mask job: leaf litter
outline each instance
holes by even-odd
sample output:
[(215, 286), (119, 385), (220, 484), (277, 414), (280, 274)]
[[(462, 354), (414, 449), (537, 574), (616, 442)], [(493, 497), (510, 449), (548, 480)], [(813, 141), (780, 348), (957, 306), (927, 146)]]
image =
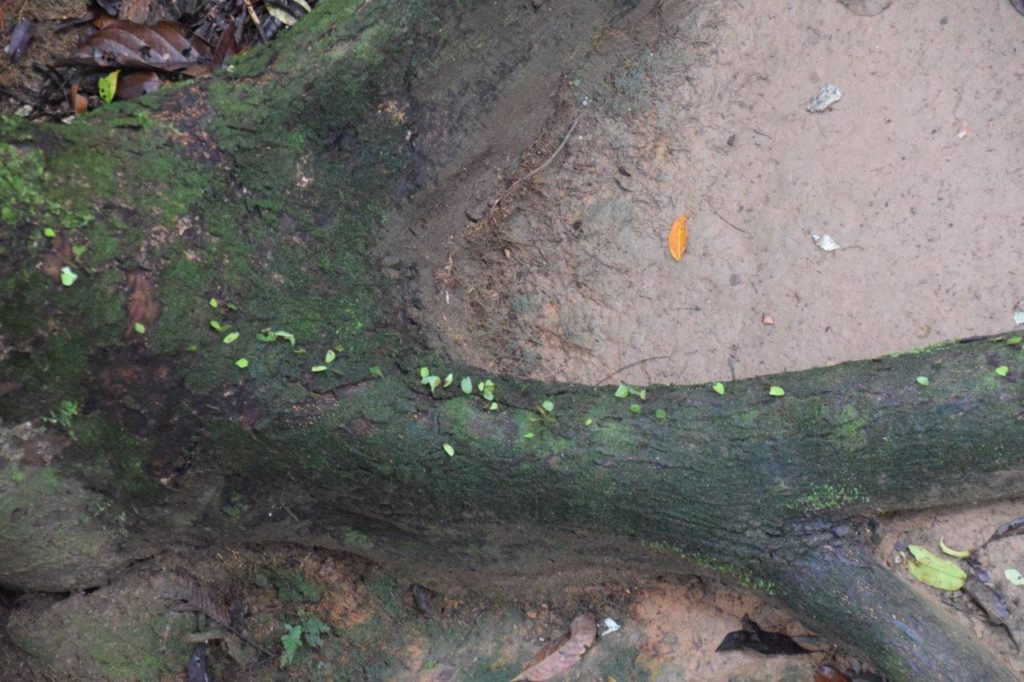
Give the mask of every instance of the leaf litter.
[(522, 672), (514, 678), (512, 682), (542, 682), (553, 678), (569, 669), (577, 663), (595, 641), (597, 630), (594, 616), (590, 614), (581, 614), (571, 622), (569, 634), (555, 640), (539, 651)]

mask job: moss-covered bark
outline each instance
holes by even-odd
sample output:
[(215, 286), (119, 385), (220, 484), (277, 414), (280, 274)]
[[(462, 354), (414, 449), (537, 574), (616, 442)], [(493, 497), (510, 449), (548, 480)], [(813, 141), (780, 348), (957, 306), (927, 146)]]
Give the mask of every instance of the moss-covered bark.
[[(799, 616), (882, 665), (897, 680), (941, 674), (967, 679), (1009, 678), (965, 637), (954, 660), (933, 655), (958, 641), (949, 624), (873, 564), (856, 572), (857, 540), (836, 539), (851, 517), (1024, 494), (1021, 344), (1013, 339), (981, 339), (873, 361), (711, 387), (647, 387), (643, 395), (616, 397), (614, 389), (537, 383), (483, 375), (423, 349), (403, 327), (368, 250), (395, 183), (417, 171), (403, 122), (417, 112), (403, 85), (413, 63), (442, 56), (448, 3), (328, 1), (280, 40), (240, 61), (230, 73), (132, 104), (116, 104), (62, 128), (2, 121), (0, 315), (1, 319), (0, 416), (11, 424), (44, 417), (69, 440), (46, 469), (97, 499), (89, 533), (122, 564), (149, 548), (176, 541), (285, 539), (345, 548), (421, 576), (455, 569), (480, 586), (499, 577), (538, 576), (556, 566), (638, 567), (645, 560), (716, 573), (784, 600)], [(16, 558), (0, 583), (23, 589), (69, 589), (99, 577), (82, 577), (76, 536), (63, 538), (65, 582), (38, 579)], [(12, 518), (27, 506), (10, 503), (43, 473), (5, 482), (0, 510)], [(31, 530), (9, 540), (26, 558), (45, 545)], [(426, 375), (454, 381), (432, 391), (420, 375)], [(848, 601), (854, 575), (872, 578)], [(493, 399), (482, 397), (478, 382), (493, 380)], [(62, 267), (78, 275), (70, 287), (60, 281)], [(475, 386), (468, 396), (459, 386), (467, 375)]]

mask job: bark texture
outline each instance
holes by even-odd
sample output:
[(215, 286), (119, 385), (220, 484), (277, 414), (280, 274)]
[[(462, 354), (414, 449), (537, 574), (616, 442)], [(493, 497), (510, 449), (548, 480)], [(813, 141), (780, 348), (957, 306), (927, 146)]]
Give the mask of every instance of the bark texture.
[[(55, 591), (93, 586), (133, 559), (175, 542), (290, 540), (352, 550), (422, 579), (454, 570), (475, 586), (518, 584), (566, 567), (643, 570), (645, 565), (715, 573), (778, 598), (810, 625), (873, 661), (894, 679), (1013, 679), (971, 638), (870, 559), (870, 515), (1024, 495), (1024, 355), (1008, 338), (976, 339), (886, 358), (727, 384), (723, 395), (707, 387), (648, 386), (644, 397), (617, 398), (613, 388), (545, 384), (484, 375), (421, 346), (415, 329), (407, 328), (370, 253), (373, 235), (399, 188), (416, 183), (422, 171), (407, 137), (410, 120), (426, 120), (406, 85), (416, 69), (438, 68), (461, 46), (445, 41), (453, 11), (446, 3), (329, 0), (278, 41), (239, 61), (232, 72), (131, 104), (113, 104), (67, 127), (43, 127), (2, 120), (0, 312), (0, 418), (23, 427), (4, 429), (0, 505), (0, 584), (13, 589)], [(423, 384), (426, 376), (455, 377), (448, 387)], [(494, 384), (492, 401), (474, 385), (489, 378)], [(70, 287), (60, 281), (63, 267), (79, 276)], [(471, 396), (459, 389), (463, 376), (473, 377)]]

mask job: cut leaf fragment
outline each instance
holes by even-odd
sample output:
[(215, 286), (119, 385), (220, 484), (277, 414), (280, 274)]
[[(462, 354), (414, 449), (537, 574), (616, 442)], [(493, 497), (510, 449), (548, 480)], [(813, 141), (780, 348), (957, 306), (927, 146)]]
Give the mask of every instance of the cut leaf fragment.
[(512, 682), (545, 682), (567, 671), (578, 662), (593, 643), (597, 634), (596, 622), (591, 614), (581, 614), (571, 622), (569, 636), (558, 639), (542, 649), (519, 675), (514, 678)]
[(1002, 377), (1006, 377), (1008, 375), (1009, 369), (1007, 365), (1001, 365), (994, 370), (995, 374)]
[(63, 286), (68, 287), (72, 286), (78, 278), (78, 276), (69, 266), (63, 266), (60, 271), (60, 279)]
[(913, 557), (907, 564), (908, 571), (918, 580), (937, 589), (948, 591), (956, 591), (961, 589), (966, 581), (967, 575), (961, 568), (951, 561), (938, 557), (922, 546), (914, 545), (909, 545), (908, 549)]
[(940, 539), (939, 545), (944, 554), (958, 558), (966, 558), (970, 556), (970, 551), (964, 550), (955, 550), (951, 548), (944, 543), (944, 539)]
[(473, 383), (471, 377), (463, 377), (460, 383), (460, 387), (463, 393), (468, 395), (473, 393)]
[(922, 386), (930, 386), (930, 381), (928, 377), (923, 375), (917, 377), (916, 380), (917, 383)]
[(448, 443), (444, 443), (442, 447), (444, 451), (449, 457), (453, 457), (455, 453), (453, 446)]
[(781, 387), (772, 385), (769, 390), (769, 395), (776, 397), (780, 397), (785, 395), (785, 390)]
[(724, 395), (725, 391), (725, 385), (721, 382), (717, 382), (712, 385), (712, 389), (719, 395)]
[(1012, 568), (1004, 569), (1004, 576), (1009, 583), (1015, 586), (1024, 586), (1024, 576), (1018, 569)]
[(120, 70), (114, 70), (105, 76), (100, 78), (97, 83), (98, 93), (101, 101), (108, 104), (113, 101), (117, 89), (118, 79), (120, 74)]
[(684, 255), (688, 239), (687, 226), (687, 216), (680, 216), (671, 226), (668, 237), (668, 246), (671, 257), (679, 262)]

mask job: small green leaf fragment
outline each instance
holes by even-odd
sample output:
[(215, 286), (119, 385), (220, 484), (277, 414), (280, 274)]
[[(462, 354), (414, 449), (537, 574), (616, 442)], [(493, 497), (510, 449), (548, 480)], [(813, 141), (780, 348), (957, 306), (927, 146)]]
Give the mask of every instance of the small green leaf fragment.
[(72, 251), (75, 257), (81, 257), (86, 251), (88, 247), (85, 245), (78, 245), (72, 247)]
[(450, 373), (446, 375), (444, 380), (443, 387), (447, 388), (453, 383), (454, 379), (454, 374)]
[(591, 426), (593, 423), (593, 419), (589, 417), (585, 419), (584, 424), (586, 426)]
[(922, 386), (930, 386), (930, 381), (928, 377), (923, 375), (917, 377), (916, 380), (917, 383)]
[(198, 345), (196, 344), (191, 344), (186, 348), (186, 352), (197, 352), (198, 350)]
[(994, 371), (998, 376), (1005, 377), (1008, 375), (1009, 369), (1005, 364), (1001, 366), (997, 367)]
[(381, 368), (378, 366), (373, 366), (368, 369), (370, 376), (382, 379), (384, 378)]
[(645, 401), (647, 396), (647, 394), (646, 389), (641, 389), (638, 393), (639, 397), (641, 401)]
[(667, 418), (667, 414), (665, 410), (661, 408), (655, 410), (655, 415), (657, 419), (663, 420)]
[(488, 408), (489, 411), (496, 411), (499, 407), (497, 402), (491, 402)]
[(212, 308), (217, 308), (219, 305), (218, 299), (210, 297), (209, 302), (209, 306)]
[(288, 332), (279, 330), (274, 332), (275, 338), (282, 339), (288, 341), (290, 345), (295, 346), (296, 342), (295, 336)]
[(725, 385), (721, 382), (717, 382), (712, 385), (712, 389), (719, 395), (724, 395), (725, 391)]
[(419, 375), (422, 379), (426, 379), (430, 374), (429, 368), (425, 366), (419, 369)]
[(68, 287), (72, 286), (78, 278), (78, 276), (69, 266), (63, 266), (60, 271), (60, 279), (63, 286)]
[(948, 591), (956, 591), (962, 588), (967, 576), (961, 568), (951, 561), (938, 557), (925, 548), (917, 545), (909, 545), (908, 549), (915, 559), (907, 562), (908, 571), (918, 580), (938, 589)]
[(535, 437), (534, 433), (530, 432), (528, 432), (523, 435), (524, 440), (525, 439), (532, 439)]
[(439, 387), (441, 383), (441, 378), (435, 375), (428, 376), (424, 381), (429, 385), (432, 394)]
[(473, 383), (471, 377), (467, 376), (463, 377), (460, 383), (460, 387), (463, 393), (468, 395), (473, 393)]
[(546, 400), (542, 402), (541, 406), (545, 411), (551, 413), (554, 409), (554, 403), (550, 400)]
[(116, 91), (120, 70), (115, 70), (98, 80), (97, 85), (98, 93), (101, 100), (105, 103), (109, 104), (114, 98)]
[(336, 358), (336, 354), (334, 350), (329, 350), (325, 353), (324, 362), (328, 364), (332, 363)]
[(236, 304), (232, 303), (228, 302), (230, 303), (226, 303), (226, 307), (230, 310), (232, 311), (236, 311), (238, 310), (238, 306)]
[(619, 384), (614, 394), (615, 398), (626, 398), (629, 394), (629, 387), (624, 384)]
[(1019, 344), (1024, 341), (1024, 337), (1018, 335), (1009, 338), (1005, 341), (1007, 345), (1015, 345)]
[(780, 397), (785, 395), (785, 390), (781, 387), (773, 385), (769, 390), (769, 395), (776, 397)]
[(223, 341), (224, 344), (231, 344), (238, 340), (240, 336), (240, 332), (234, 331), (236, 332), (231, 332), (224, 336)]
[(140, 322), (134, 322), (133, 328), (136, 333), (141, 335), (146, 333), (146, 328), (144, 324)]
[(448, 443), (444, 443), (442, 447), (444, 451), (449, 457), (453, 457), (455, 453), (453, 446)]
[(12, 482), (20, 482), (25, 480), (26, 476), (21, 470), (17, 469), (13, 469), (11, 472), (9, 477)]
[(43, 233), (44, 237), (49, 238), (56, 238), (56, 231), (52, 227), (48, 227), (43, 229)]
[(962, 550), (955, 550), (951, 548), (944, 543), (944, 539), (940, 539), (939, 546), (943, 553), (958, 558), (966, 558), (970, 556), (970, 551)]
[(310, 371), (314, 373), (318, 373), (326, 371), (328, 369), (326, 365), (315, 365), (317, 366), (311, 366)]
[(635, 403), (630, 406), (630, 411), (634, 414), (640, 414), (641, 412), (641, 406)]
[(1004, 576), (1009, 583), (1015, 586), (1024, 586), (1024, 577), (1018, 569), (1012, 568), (1004, 569)]
[(235, 365), (242, 369), (248, 368), (249, 362), (246, 358), (241, 358), (235, 361)]
[(210, 320), (209, 324), (212, 329), (219, 332), (229, 328), (229, 325), (224, 325), (217, 320)]

